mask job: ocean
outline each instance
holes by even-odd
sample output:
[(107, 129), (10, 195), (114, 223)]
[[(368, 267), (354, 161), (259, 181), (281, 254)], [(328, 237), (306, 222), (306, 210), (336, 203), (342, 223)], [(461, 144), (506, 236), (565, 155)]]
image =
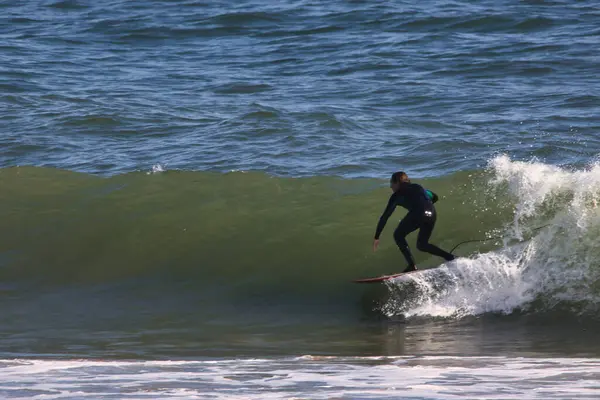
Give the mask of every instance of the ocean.
[[(600, 397), (600, 208), (600, 4), (591, 0), (521, 1), (307, 1), (42, 0), (0, 3), (0, 348), (0, 399), (205, 399), (596, 399)], [(389, 176), (399, 169), (440, 197), (432, 242), (460, 257), (448, 263), (415, 249), (416, 234), (407, 237), (422, 272), (382, 284), (356, 284), (351, 280), (401, 271), (406, 265), (391, 235), (404, 210), (397, 209), (382, 234), (380, 250), (371, 250), (376, 223), (390, 196)]]

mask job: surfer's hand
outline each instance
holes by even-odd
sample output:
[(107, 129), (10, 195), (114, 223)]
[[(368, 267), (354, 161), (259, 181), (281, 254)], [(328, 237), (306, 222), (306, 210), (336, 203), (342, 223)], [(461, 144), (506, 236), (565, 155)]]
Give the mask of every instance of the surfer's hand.
[(379, 244), (379, 239), (375, 239), (373, 243), (373, 250), (374, 252), (377, 251)]

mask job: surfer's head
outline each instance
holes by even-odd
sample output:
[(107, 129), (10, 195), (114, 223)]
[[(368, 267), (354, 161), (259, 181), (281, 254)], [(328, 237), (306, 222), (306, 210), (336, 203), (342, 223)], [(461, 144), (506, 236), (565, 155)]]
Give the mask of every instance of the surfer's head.
[(400, 184), (403, 183), (409, 183), (410, 181), (407, 174), (406, 173), (402, 171), (398, 171), (398, 172), (393, 173), (390, 180), (390, 188), (395, 192), (397, 191)]

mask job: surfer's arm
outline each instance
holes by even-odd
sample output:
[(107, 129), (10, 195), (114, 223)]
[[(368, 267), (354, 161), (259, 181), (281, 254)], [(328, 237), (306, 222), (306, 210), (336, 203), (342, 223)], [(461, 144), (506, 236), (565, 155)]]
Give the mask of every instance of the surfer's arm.
[(439, 199), (437, 195), (433, 191), (429, 190), (426, 190), (430, 196), (432, 203), (436, 203)]
[(392, 214), (395, 209), (396, 203), (394, 193), (390, 198), (386, 207), (378, 222), (374, 238), (379, 241), (379, 237), (385, 226), (389, 218)]

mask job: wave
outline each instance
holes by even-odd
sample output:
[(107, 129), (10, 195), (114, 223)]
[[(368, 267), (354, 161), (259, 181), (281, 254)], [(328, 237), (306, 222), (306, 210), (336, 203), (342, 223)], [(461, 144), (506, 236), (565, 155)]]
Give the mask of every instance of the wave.
[[(105, 178), (50, 168), (20, 167), (0, 169), (0, 214), (4, 222), (0, 231), (0, 279), (7, 291), (30, 287), (38, 289), (100, 284), (121, 284), (165, 288), (186, 284), (201, 293), (210, 293), (214, 302), (244, 304), (251, 302), (305, 305), (337, 304), (355, 308), (358, 300), (372, 310), (373, 290), (378, 312), (387, 315), (458, 317), (485, 313), (542, 312), (562, 309), (578, 315), (598, 312), (600, 271), (597, 266), (600, 254), (596, 248), (600, 217), (596, 204), (600, 187), (600, 165), (583, 170), (570, 170), (535, 162), (519, 162), (502, 155), (491, 160), (488, 169), (417, 181), (440, 195), (438, 223), (432, 241), (448, 250), (461, 241), (501, 236), (506, 239), (461, 245), (456, 252), (462, 259), (392, 284), (382, 299), (381, 290), (351, 283), (351, 279), (399, 271), (404, 263), (391, 238), (394, 222), (405, 214), (398, 209), (383, 233), (380, 252), (371, 252), (373, 229), (390, 193), (385, 181), (370, 179), (343, 179), (331, 177), (284, 178), (253, 172), (214, 173), (166, 170), (157, 165), (151, 173), (139, 172)], [(439, 265), (439, 260), (414, 250), (421, 269)], [(533, 229), (545, 224), (550, 226), (540, 230)]]

